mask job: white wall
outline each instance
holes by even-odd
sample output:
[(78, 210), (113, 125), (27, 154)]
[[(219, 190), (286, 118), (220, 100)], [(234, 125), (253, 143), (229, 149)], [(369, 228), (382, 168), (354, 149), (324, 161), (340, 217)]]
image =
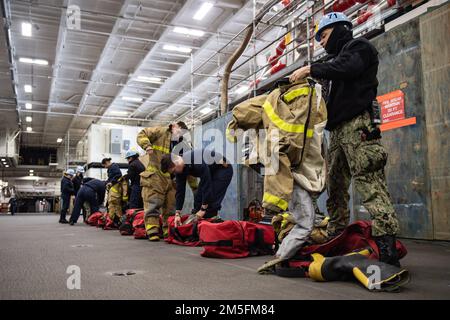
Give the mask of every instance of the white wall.
[[(108, 157), (112, 158), (112, 161), (118, 163), (128, 163), (124, 157), (127, 150), (123, 150), (123, 140), (130, 140), (130, 149), (135, 149), (142, 154), (145, 152), (136, 144), (136, 136), (143, 127), (126, 126), (118, 125), (113, 125), (103, 126), (105, 125), (92, 124), (87, 133), (87, 163), (100, 162), (103, 158)], [(122, 129), (122, 135), (121, 154), (110, 154), (110, 130), (113, 128), (118, 129)], [(79, 148), (81, 153), (85, 147), (81, 146)]]

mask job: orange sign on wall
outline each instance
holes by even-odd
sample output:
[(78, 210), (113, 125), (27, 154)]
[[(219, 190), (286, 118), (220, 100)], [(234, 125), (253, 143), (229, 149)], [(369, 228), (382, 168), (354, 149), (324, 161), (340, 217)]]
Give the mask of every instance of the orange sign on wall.
[(385, 123), (393, 121), (401, 120), (405, 118), (404, 98), (404, 94), (401, 90), (397, 90), (387, 94), (376, 97), (380, 105), (381, 117), (381, 122)]

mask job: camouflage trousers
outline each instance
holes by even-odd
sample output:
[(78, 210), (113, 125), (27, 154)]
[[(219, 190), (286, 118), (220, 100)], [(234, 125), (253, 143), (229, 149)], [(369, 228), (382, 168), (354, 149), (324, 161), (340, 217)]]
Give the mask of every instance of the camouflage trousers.
[(327, 230), (330, 235), (340, 231), (349, 223), (350, 214), (348, 204), (350, 197), (348, 191), (352, 177), (354, 187), (361, 197), (364, 206), (370, 214), (372, 221), (372, 236), (395, 235), (400, 229), (387, 187), (384, 170), (387, 159), (387, 154), (379, 139), (361, 141), (361, 131), (365, 128), (370, 129), (370, 115), (366, 113), (342, 124), (330, 132), (330, 143), (328, 161), (328, 188), (329, 198), (326, 203), (330, 218)]

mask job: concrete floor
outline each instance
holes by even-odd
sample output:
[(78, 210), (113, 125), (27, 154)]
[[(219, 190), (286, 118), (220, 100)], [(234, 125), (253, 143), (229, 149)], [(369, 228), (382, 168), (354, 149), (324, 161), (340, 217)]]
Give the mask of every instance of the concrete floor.
[[(82, 224), (72, 226), (59, 224), (57, 215), (21, 214), (14, 216), (0, 215), (0, 299), (220, 299), (386, 299), (450, 299), (450, 243), (403, 240), (410, 253), (401, 263), (411, 271), (412, 280), (401, 293), (372, 293), (355, 283), (339, 282), (318, 283), (309, 279), (297, 278), (283, 278), (271, 275), (258, 275), (255, 269), (268, 260), (267, 256), (233, 260), (210, 259), (199, 256), (200, 248), (180, 247), (162, 242), (154, 243), (123, 236), (116, 231), (105, 231)], [(70, 264), (81, 267), (81, 290), (68, 290), (66, 284), (69, 275), (65, 272)], [(133, 270), (137, 274), (127, 277), (110, 275), (111, 272)]]

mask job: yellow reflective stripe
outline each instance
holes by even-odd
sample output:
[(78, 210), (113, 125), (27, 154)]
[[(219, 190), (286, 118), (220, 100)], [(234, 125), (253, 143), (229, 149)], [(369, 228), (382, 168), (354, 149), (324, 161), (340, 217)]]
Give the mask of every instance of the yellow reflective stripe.
[(312, 129), (308, 129), (307, 132), (307, 136), (308, 138), (312, 138), (314, 133), (314, 130)]
[(282, 210), (286, 210), (288, 206), (288, 202), (276, 196), (269, 193), (265, 192), (263, 196), (263, 202), (269, 203), (278, 207), (282, 209)]
[(309, 94), (310, 90), (308, 87), (302, 87), (304, 88), (295, 89), (287, 93), (283, 96), (283, 100), (287, 103), (291, 102), (291, 101), (300, 96), (304, 96)]
[(119, 190), (114, 186), (118, 186), (117, 185), (116, 183), (115, 185), (111, 186), (111, 191), (118, 193), (119, 193)]
[(231, 135), (230, 129), (227, 126), (226, 131), (226, 136), (227, 140), (231, 142), (232, 143), (236, 143), (236, 139), (237, 140), (235, 136)]
[(162, 174), (163, 176), (170, 177), (170, 173), (164, 173), (158, 168), (152, 165), (148, 165), (146, 169), (146, 171), (153, 172), (158, 172)]
[(164, 153), (169, 154), (170, 152), (169, 148), (168, 148), (161, 146), (156, 145), (152, 145), (151, 147), (152, 149), (160, 151)]
[(269, 101), (266, 101), (263, 106), (263, 108), (271, 122), (273, 123), (279, 128), (284, 131), (292, 133), (303, 133), (305, 128), (303, 124), (291, 124), (286, 122), (279, 117), (275, 112), (272, 105)]
[(321, 254), (317, 253), (316, 253), (311, 254), (311, 255), (313, 259), (313, 262), (309, 265), (308, 274), (311, 279), (318, 281), (326, 281), (323, 276), (321, 271), (323, 263), (324, 263), (325, 259)]
[(369, 286), (369, 280), (367, 277), (359, 268), (355, 267), (352, 270), (354, 275), (357, 279), (357, 280), (363, 284), (366, 288), (371, 289)]

